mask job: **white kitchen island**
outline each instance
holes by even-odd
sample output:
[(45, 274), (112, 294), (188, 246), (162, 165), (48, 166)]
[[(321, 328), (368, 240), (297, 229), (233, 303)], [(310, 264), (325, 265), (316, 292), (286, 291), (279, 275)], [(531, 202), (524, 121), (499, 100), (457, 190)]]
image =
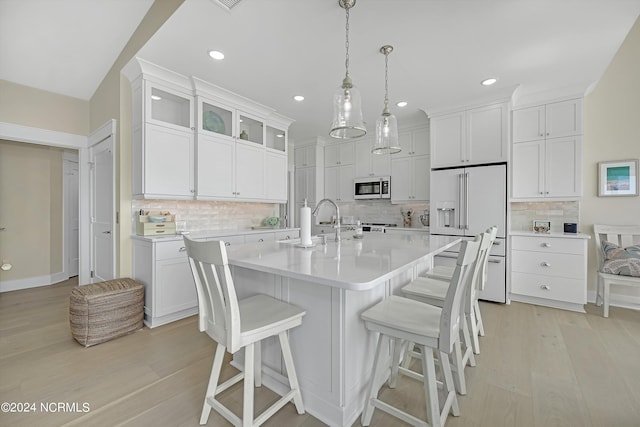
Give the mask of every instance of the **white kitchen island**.
[[(305, 406), (309, 413), (331, 426), (351, 426), (363, 409), (365, 393), (371, 371), (375, 344), (360, 317), (361, 313), (390, 294), (398, 293), (398, 289), (432, 266), (434, 255), (460, 242), (460, 238), (447, 236), (432, 236), (427, 233), (417, 233), (413, 235), (384, 235), (372, 233), (359, 240), (346, 235), (339, 244), (329, 235), (325, 246), (320, 243), (311, 248), (301, 248), (292, 243), (267, 242), (230, 247), (227, 251), (238, 296), (244, 298), (258, 293), (266, 294), (306, 309), (302, 325), (290, 331), (291, 346)], [(287, 383), (278, 343), (273, 339), (264, 343), (262, 349), (264, 384), (279, 393), (284, 393)], [(241, 359), (243, 354), (236, 354), (236, 358)]]

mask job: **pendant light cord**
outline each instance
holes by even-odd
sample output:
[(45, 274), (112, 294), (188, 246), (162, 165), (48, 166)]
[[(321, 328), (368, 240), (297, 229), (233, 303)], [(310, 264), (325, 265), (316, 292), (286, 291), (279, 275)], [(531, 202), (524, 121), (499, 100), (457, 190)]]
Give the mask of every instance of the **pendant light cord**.
[(349, 13), (350, 7), (348, 7), (344, 10), (346, 10), (346, 26), (345, 24), (346, 32), (346, 37), (345, 44), (346, 52), (345, 63), (346, 73), (345, 77), (348, 78), (349, 76)]
[(385, 112), (388, 111), (388, 52), (385, 52), (385, 98), (384, 102), (385, 106)]

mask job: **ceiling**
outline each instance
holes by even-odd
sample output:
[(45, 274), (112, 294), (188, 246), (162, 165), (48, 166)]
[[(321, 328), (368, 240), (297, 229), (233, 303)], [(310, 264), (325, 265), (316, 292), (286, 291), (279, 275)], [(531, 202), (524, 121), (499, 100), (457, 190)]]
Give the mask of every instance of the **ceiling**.
[[(425, 112), (512, 95), (515, 88), (519, 97), (549, 91), (582, 93), (599, 79), (640, 14), (640, 0), (359, 0), (350, 13), (350, 75), (362, 93), (364, 116), (370, 134), (374, 131), (376, 117), (382, 112), (384, 95), (384, 57), (378, 50), (387, 43), (395, 48), (389, 59), (389, 92), (392, 110), (400, 124), (426, 119)], [(182, 74), (197, 77), (266, 105), (295, 120), (289, 134), (297, 141), (327, 135), (332, 115), (332, 96), (345, 75), (345, 13), (336, 0), (243, 0), (229, 11), (213, 0), (187, 0), (141, 50), (137, 56)], [(89, 100), (153, 0), (0, 0), (0, 79)], [(212, 48), (224, 52), (226, 59), (214, 62), (207, 54)], [(491, 87), (480, 86), (480, 80), (495, 76), (499, 81)], [(394, 105), (399, 99), (410, 103), (402, 109)], [(302, 103), (291, 99), (297, 93), (306, 97)]]

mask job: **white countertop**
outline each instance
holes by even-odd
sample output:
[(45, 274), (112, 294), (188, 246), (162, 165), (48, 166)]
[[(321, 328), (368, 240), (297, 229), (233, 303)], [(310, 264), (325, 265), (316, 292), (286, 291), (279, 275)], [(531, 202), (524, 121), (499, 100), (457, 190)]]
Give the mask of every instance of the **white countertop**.
[[(255, 234), (273, 232), (277, 232), (298, 231), (300, 228), (279, 228), (258, 227), (251, 229), (244, 229), (240, 230), (236, 229), (222, 230), (204, 230), (192, 231), (185, 233), (185, 234), (194, 239), (201, 239), (230, 236)], [(132, 235), (132, 238), (151, 242), (166, 241), (174, 241), (183, 240), (183, 234), (174, 234), (172, 235), (150, 235), (146, 236), (138, 235)]]
[(415, 235), (366, 233), (362, 240), (344, 236), (340, 243), (328, 237), (326, 246), (319, 243), (311, 248), (301, 248), (289, 243), (267, 242), (231, 246), (227, 250), (230, 265), (350, 290), (368, 290), (399, 273), (426, 260), (431, 256), (447, 249), (460, 242), (460, 238), (451, 236), (433, 236), (427, 233), (416, 233)]
[(569, 233), (557, 232), (543, 233), (539, 233), (532, 231), (510, 231), (510, 236), (523, 236), (538, 237), (561, 238), (584, 239), (590, 239), (591, 237), (590, 235), (581, 233)]

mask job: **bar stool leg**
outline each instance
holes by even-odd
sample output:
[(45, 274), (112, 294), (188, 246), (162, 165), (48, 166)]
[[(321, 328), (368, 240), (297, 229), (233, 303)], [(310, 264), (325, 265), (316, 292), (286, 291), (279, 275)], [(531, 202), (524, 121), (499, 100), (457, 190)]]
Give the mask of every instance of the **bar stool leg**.
[(383, 348), (386, 348), (389, 341), (389, 337), (383, 334), (379, 335), (372, 368), (372, 372), (364, 408), (361, 418), (361, 422), (363, 426), (367, 426), (370, 424), (374, 409), (374, 405), (372, 403), (372, 399), (376, 398), (379, 390), (376, 386), (380, 367), (380, 356)]

